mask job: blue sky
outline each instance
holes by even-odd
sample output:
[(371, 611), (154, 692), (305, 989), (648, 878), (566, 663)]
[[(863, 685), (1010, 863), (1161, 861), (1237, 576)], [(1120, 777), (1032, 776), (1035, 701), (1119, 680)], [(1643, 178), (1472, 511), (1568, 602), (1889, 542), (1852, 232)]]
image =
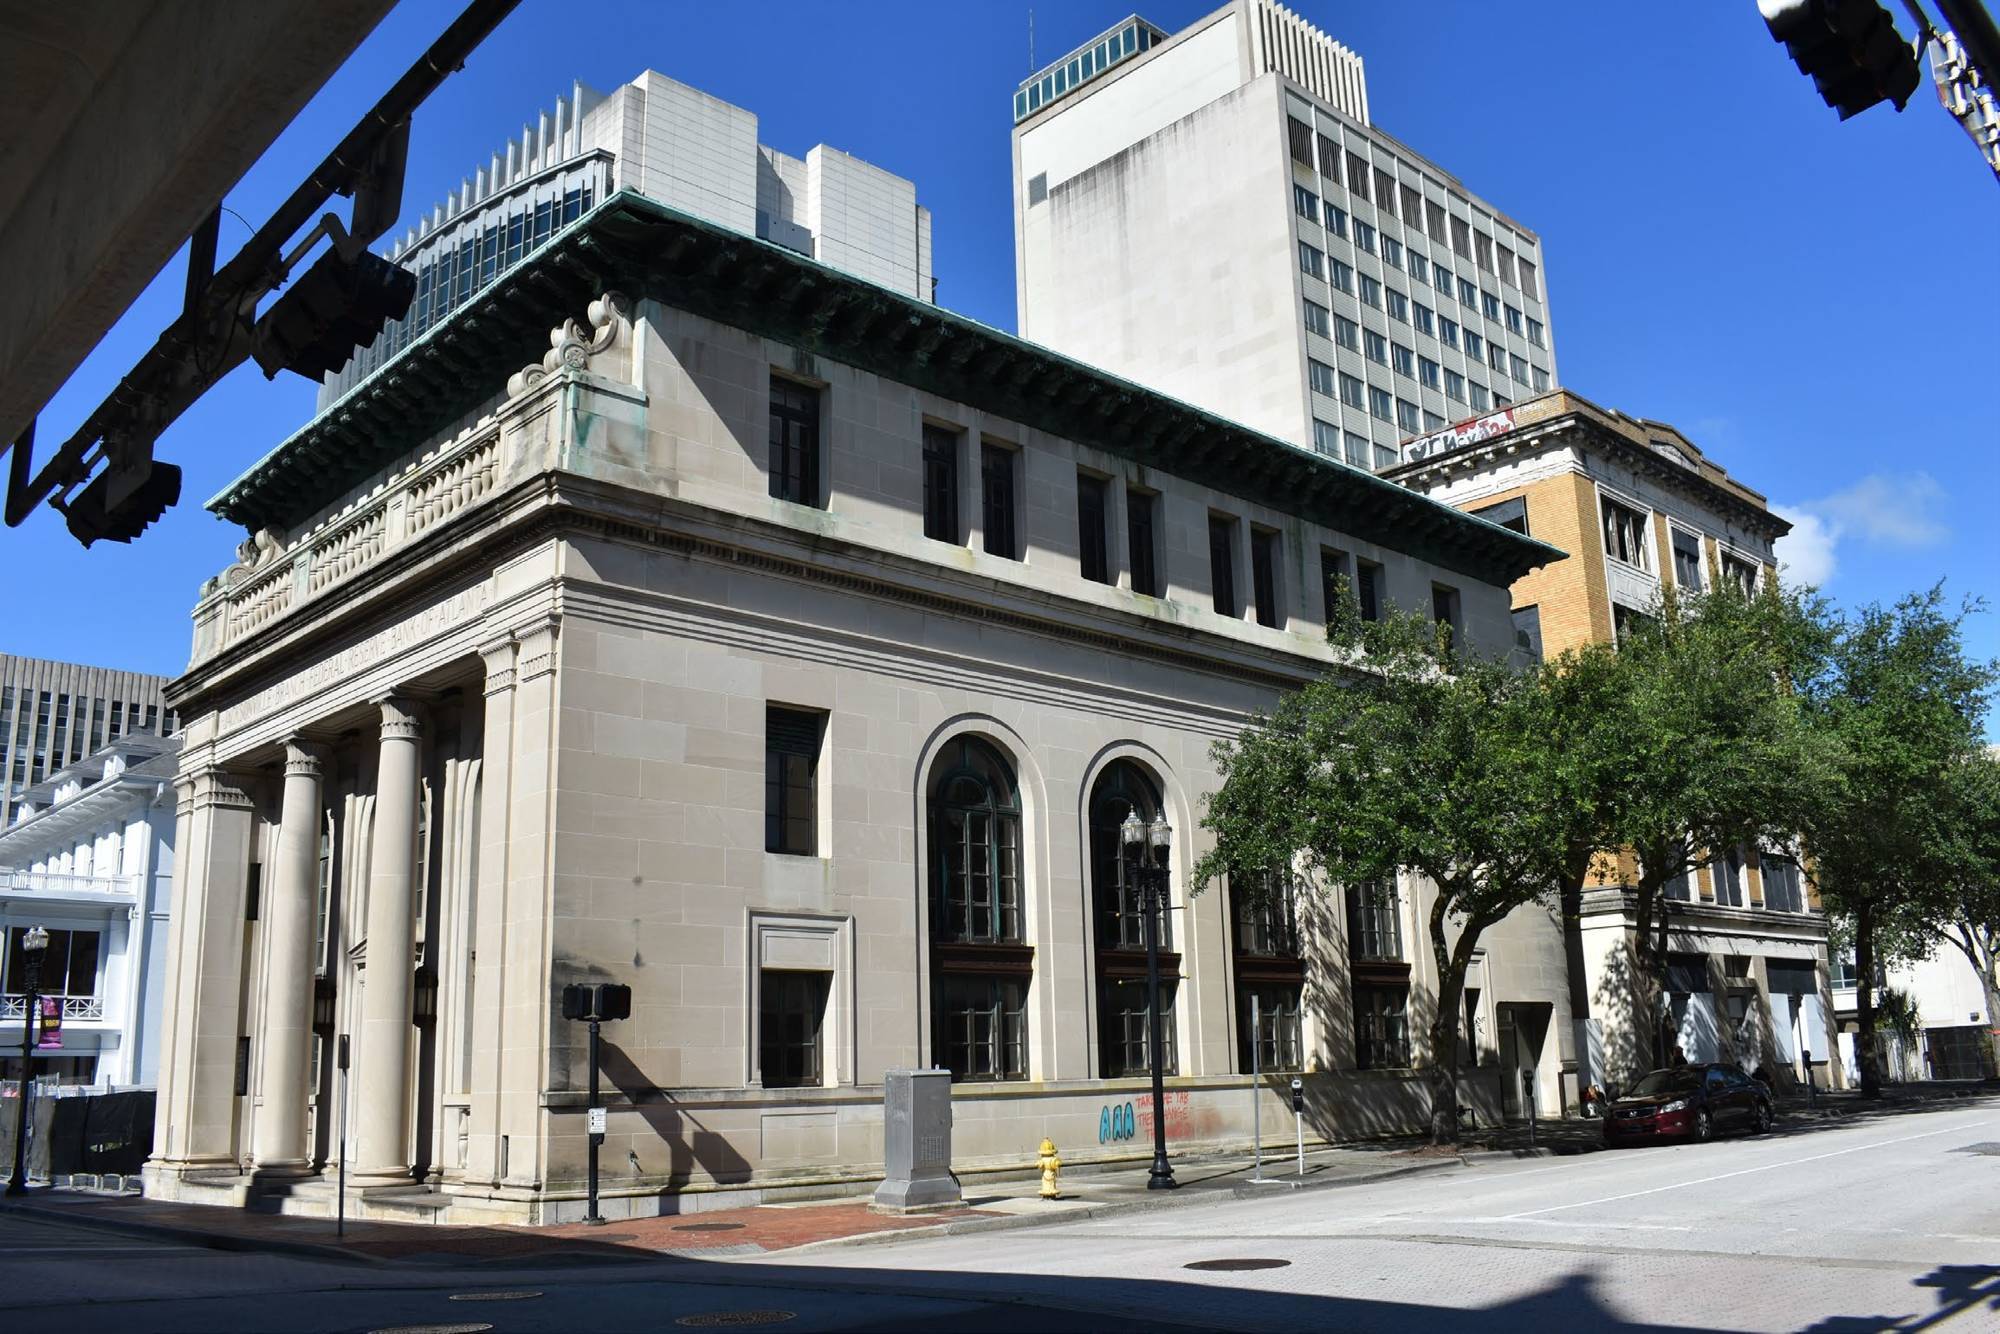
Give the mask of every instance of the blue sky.
[[(1672, 422), (1800, 525), (1785, 557), (1844, 604), (1889, 599), (1944, 577), (1955, 593), (1991, 595), (2000, 547), (1989, 511), (2000, 475), (1993, 443), (2000, 399), (1993, 333), (2000, 296), (2000, 187), (1924, 84), (1901, 116), (1884, 106), (1841, 124), (1769, 38), (1750, 0), (1667, 6), (1414, 0), (1394, 5), (1294, 0), (1294, 7), (1365, 58), (1373, 120), (1542, 236), (1561, 381), (1599, 403)], [(761, 141), (797, 155), (821, 140), (912, 179), (933, 213), (940, 303), (1002, 328), (1014, 328), (1009, 151), (1011, 89), (1029, 70), (1029, 5), (1015, 0), (835, 4), (598, 0), (581, 19), (557, 0), (527, 0), (414, 121), (406, 201), (414, 217), (577, 80), (607, 91), (650, 66), (758, 113)], [(185, 666), (196, 586), (226, 565), (241, 534), (200, 508), (203, 501), (310, 415), (312, 386), (288, 373), (271, 382), (246, 364), (164, 435), (158, 453), (187, 469), (182, 504), (132, 546), (77, 547), (51, 510), (2, 535), (15, 569), (0, 650), (172, 674)], [(229, 197), (230, 208), (257, 224), (454, 16), (455, 2), (404, 0)], [(88, 412), (176, 313), (181, 275), (177, 260), (95, 352), (41, 419), (44, 454)], [(1045, 63), (1124, 17), (1133, 0), (1044, 0), (1033, 7), (1037, 53)], [(1150, 0), (1139, 12), (1172, 32), (1220, 0)], [(1970, 625), (1974, 651), (2000, 656), (2000, 618), (1990, 612)], [(221, 251), (230, 254), (249, 229), (225, 216)]]

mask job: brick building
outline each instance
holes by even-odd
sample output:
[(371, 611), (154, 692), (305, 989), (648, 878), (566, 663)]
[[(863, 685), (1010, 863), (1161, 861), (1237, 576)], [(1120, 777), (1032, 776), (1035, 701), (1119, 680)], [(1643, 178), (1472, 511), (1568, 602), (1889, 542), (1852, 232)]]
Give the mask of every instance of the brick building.
[[(1772, 543), (1790, 529), (1759, 493), (1734, 479), (1675, 427), (1602, 408), (1572, 392), (1557, 391), (1405, 443), (1410, 462), (1386, 474), (1413, 489), (1572, 553), (1515, 581), (1511, 607), (1517, 650), (1537, 658), (1591, 642), (1615, 641), (1627, 619), (1654, 611), (1665, 588), (1697, 593), (1727, 579), (1750, 591), (1778, 575)], [(1778, 1083), (1804, 1077), (1808, 1058), (1823, 1078), (1842, 1078), (1827, 1062), (1832, 1002), (1826, 970), (1826, 921), (1794, 847), (1736, 848), (1667, 889), (1671, 920), (1666, 998), (1681, 1045), (1691, 1060), (1733, 1060), (1748, 1070), (1766, 1069)], [(1622, 963), (1633, 931), (1633, 907), (1620, 885), (1606, 882), (1585, 895), (1582, 944), (1589, 1004), (1576, 1045), (1592, 1078), (1624, 1081), (1651, 1062), (1652, 1019), (1637, 1012)]]

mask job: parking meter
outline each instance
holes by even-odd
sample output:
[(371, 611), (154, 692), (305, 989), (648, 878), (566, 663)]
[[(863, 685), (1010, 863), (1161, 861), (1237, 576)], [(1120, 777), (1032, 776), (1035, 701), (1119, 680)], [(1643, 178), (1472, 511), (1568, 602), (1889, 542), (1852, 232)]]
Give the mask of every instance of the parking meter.
[(1304, 1109), (1303, 1082), (1301, 1078), (1295, 1076), (1290, 1083), (1290, 1089), (1292, 1109), (1296, 1114), (1302, 1114)]
[(1305, 1171), (1303, 1140), (1304, 1088), (1302, 1078), (1295, 1076), (1290, 1083), (1291, 1102), (1295, 1117), (1295, 1124), (1297, 1151), (1297, 1170), (1299, 1177), (1303, 1178)]

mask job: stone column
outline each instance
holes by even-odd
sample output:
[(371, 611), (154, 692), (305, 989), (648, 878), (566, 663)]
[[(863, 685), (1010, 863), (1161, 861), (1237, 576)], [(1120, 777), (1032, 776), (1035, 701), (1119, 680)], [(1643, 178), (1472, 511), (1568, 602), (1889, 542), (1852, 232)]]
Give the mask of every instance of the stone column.
[(406, 1184), (410, 1181), (410, 1045), (413, 1021), (415, 868), (421, 705), (401, 695), (380, 699), (382, 718), (371, 850), (363, 1002), (355, 1098), (358, 1133), (353, 1181), (360, 1186)]
[(485, 715), (481, 747), (481, 808), (478, 813), (478, 876), (473, 886), (475, 931), (470, 987), (472, 1060), (470, 1088), (472, 1123), (464, 1180), (490, 1185), (499, 1180), (501, 1013), (501, 998), (506, 995), (505, 901), (508, 879), (509, 810), (511, 798), (516, 645), (510, 635), (482, 646)]
[(304, 1173), (309, 1166), (306, 1119), (315, 964), (312, 954), (316, 923), (316, 899), (324, 751), (316, 745), (296, 739), (288, 742), (275, 869), (263, 916), (269, 941), (261, 1067), (261, 1102), (255, 1123), (254, 1162), (259, 1173), (290, 1174)]

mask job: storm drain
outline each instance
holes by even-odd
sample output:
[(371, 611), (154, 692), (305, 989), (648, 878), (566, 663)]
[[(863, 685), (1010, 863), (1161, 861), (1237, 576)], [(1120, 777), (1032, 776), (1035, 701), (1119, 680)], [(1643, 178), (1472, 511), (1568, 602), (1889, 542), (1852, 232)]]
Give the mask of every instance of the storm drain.
[(795, 1318), (797, 1313), (776, 1309), (713, 1312), (678, 1317), (676, 1324), (689, 1327), (739, 1327), (781, 1323)]
[(498, 1290), (492, 1291), (451, 1294), (448, 1300), (460, 1302), (496, 1301), (515, 1301), (539, 1298), (544, 1294), (539, 1290)]
[(1290, 1260), (1274, 1258), (1231, 1258), (1197, 1261), (1186, 1264), (1182, 1267), (1187, 1270), (1211, 1272), (1230, 1272), (1272, 1269), (1289, 1266)]
[(746, 1225), (740, 1222), (701, 1222), (674, 1226), (671, 1230), (678, 1232), (717, 1232), (742, 1229)]

